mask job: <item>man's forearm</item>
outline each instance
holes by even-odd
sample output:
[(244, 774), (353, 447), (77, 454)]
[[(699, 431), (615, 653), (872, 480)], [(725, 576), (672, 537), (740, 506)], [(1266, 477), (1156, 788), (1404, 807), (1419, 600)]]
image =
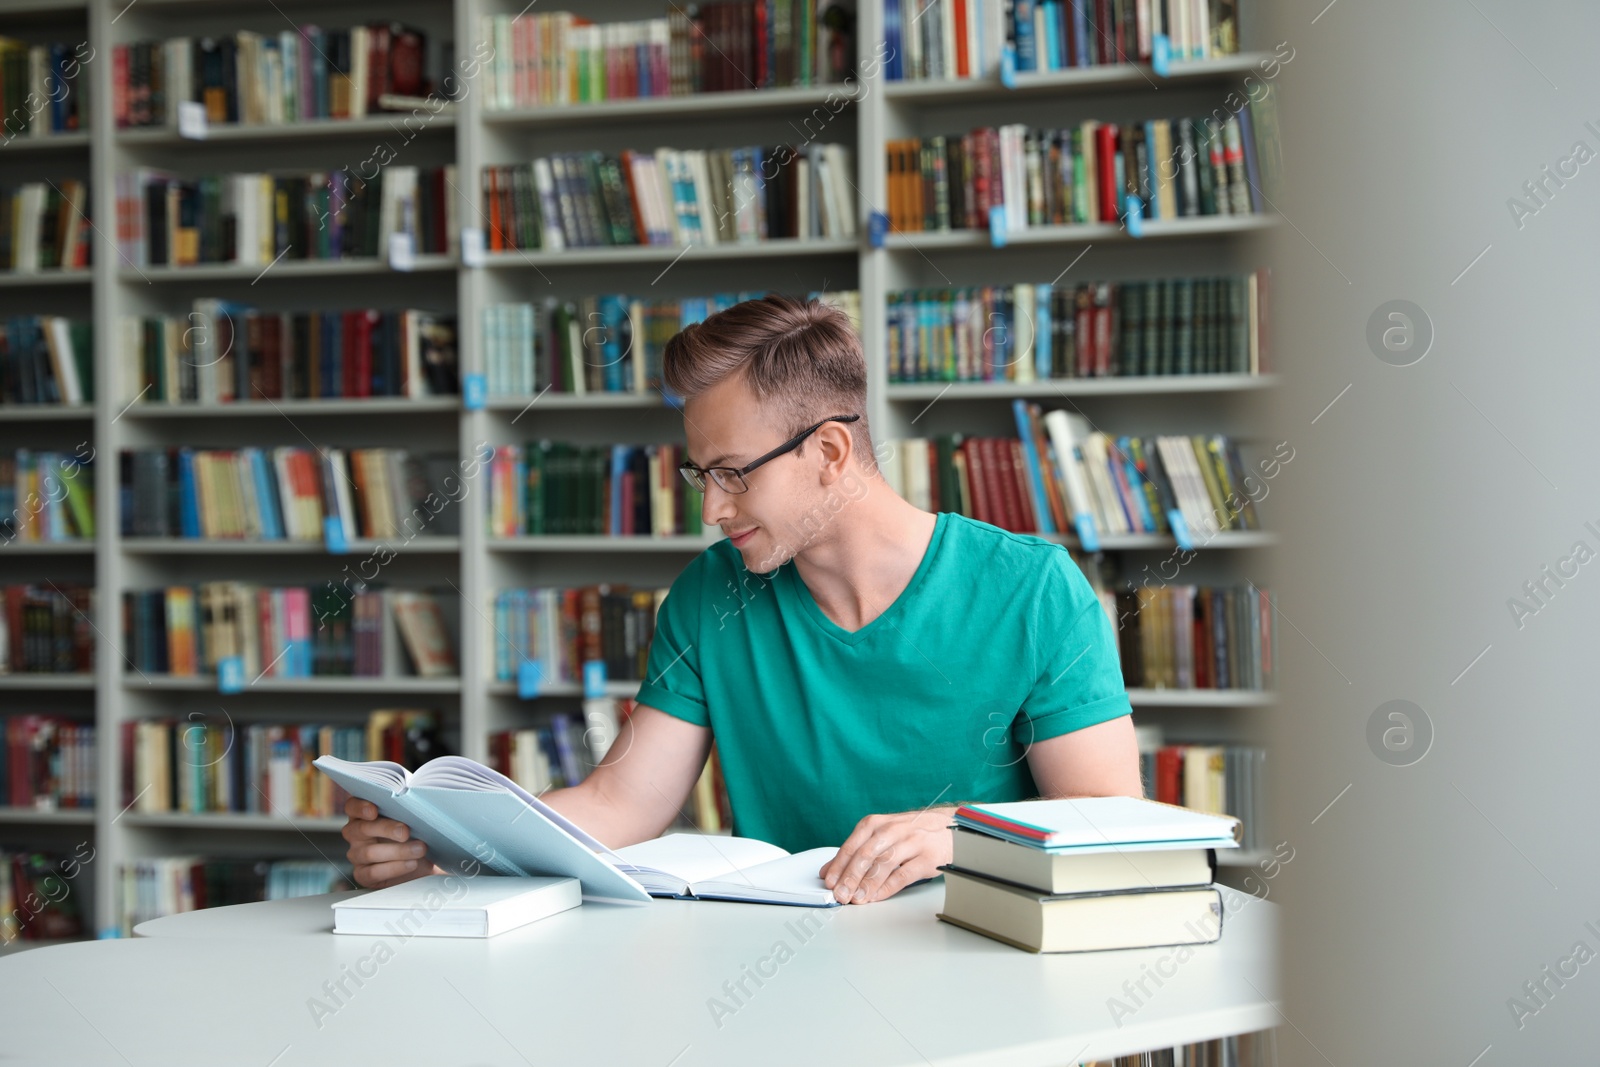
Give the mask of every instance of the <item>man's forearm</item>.
[(603, 768), (597, 768), (596, 772), (577, 786), (546, 792), (539, 798), (609, 848), (618, 848), (656, 837), (670, 824), (671, 820), (662, 821), (657, 813), (620, 801), (605, 790)]

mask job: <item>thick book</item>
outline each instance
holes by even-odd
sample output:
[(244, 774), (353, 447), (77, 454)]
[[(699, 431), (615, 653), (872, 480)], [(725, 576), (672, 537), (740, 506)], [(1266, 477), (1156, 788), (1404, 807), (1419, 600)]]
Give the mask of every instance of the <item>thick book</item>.
[(1236, 848), (1242, 834), (1242, 823), (1233, 816), (1196, 811), (1133, 797), (1086, 797), (967, 805), (958, 808), (954, 818), (957, 825), (1037, 848), (1062, 848), (1107, 845), (1136, 849), (1169, 842), (1185, 842), (1196, 848)]
[(343, 900), (332, 905), (335, 918), (334, 933), (365, 935), (402, 933), (406, 936), (465, 937), (491, 937), (582, 905), (582, 891), (578, 880), (570, 877), (516, 877), (432, 875)]
[(1136, 851), (1108, 846), (1047, 850), (1035, 848), (960, 827), (953, 831), (952, 867), (1052, 894), (1102, 892), (1210, 884), (1216, 874), (1214, 849), (1182, 847)]
[(1078, 952), (1210, 943), (1220, 938), (1223, 916), (1221, 894), (1214, 886), (1172, 888), (1136, 891), (1050, 895), (945, 866), (945, 904), (936, 918), (1031, 952)]
[(505, 876), (560, 875), (580, 879), (584, 896), (607, 900), (646, 902), (651, 897), (642, 885), (616, 867), (605, 846), (502, 774), (459, 755), (435, 757), (413, 772), (388, 761), (351, 762), (324, 755), (313, 763), (350, 794), (375, 804), (381, 815), (407, 824), (416, 838), (427, 843), (432, 860), (447, 871), (466, 871), (477, 863)]
[(792, 854), (775, 845), (755, 839), (681, 832), (615, 850), (620, 868), (656, 896), (822, 907), (830, 907), (838, 904), (816, 872), (838, 852), (836, 847), (823, 847)]

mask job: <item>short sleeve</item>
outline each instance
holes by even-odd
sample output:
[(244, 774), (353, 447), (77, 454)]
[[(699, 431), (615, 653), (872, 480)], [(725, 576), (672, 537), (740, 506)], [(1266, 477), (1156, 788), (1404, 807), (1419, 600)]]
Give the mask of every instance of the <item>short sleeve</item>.
[(1117, 642), (1105, 609), (1069, 554), (1063, 548), (1054, 556), (1041, 585), (1031, 629), (1035, 669), (1034, 683), (1022, 706), (1018, 734), (1025, 741), (1045, 740), (1132, 713), (1124, 684)]
[(638, 691), (638, 702), (698, 726), (710, 726), (709, 711), (700, 667), (701, 657), (699, 625), (706, 571), (706, 560), (703, 555), (694, 561), (676, 578), (658, 610), (644, 679)]

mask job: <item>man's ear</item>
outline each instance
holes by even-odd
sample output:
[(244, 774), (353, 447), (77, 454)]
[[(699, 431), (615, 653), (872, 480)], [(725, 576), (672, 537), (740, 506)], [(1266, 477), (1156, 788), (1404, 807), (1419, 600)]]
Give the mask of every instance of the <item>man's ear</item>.
[(843, 477), (849, 471), (853, 458), (854, 437), (848, 425), (837, 422), (828, 422), (815, 435), (821, 459), (821, 480), (824, 485), (831, 485)]

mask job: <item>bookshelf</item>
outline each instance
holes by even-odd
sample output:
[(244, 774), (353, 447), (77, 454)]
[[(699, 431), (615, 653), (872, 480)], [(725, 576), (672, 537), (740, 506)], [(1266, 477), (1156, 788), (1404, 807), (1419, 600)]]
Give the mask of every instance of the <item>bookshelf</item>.
[[(400, 705), (438, 708), (455, 751), (485, 761), (491, 733), (538, 723), (553, 709), (574, 710), (583, 694), (578, 684), (547, 682), (530, 702), (489, 669), (490, 609), (497, 589), (610, 582), (665, 588), (708, 537), (489, 536), (478, 483), (468, 486), (457, 536), (416, 537), (397, 547), (380, 580), (459, 595), (458, 678), (263, 678), (223, 695), (211, 677), (140, 676), (123, 657), (122, 592), (220, 579), (302, 585), (334, 579), (381, 546), (357, 539), (339, 554), (318, 543), (213, 541), (121, 536), (116, 455), (128, 448), (338, 445), (420, 447), (466, 460), (481, 444), (508, 445), (539, 437), (584, 444), (681, 441), (681, 417), (655, 394), (493, 396), (473, 410), (456, 397), (246, 401), (226, 404), (128, 403), (118, 382), (117, 323), (122, 315), (182, 315), (196, 298), (217, 297), (278, 311), (411, 306), (456, 313), (461, 374), (483, 373), (483, 309), (538, 297), (617, 292), (669, 299), (748, 289), (859, 290), (875, 440), (953, 432), (1015, 436), (1009, 401), (1019, 396), (1081, 411), (1110, 433), (1221, 433), (1253, 441), (1278, 382), (1274, 377), (1226, 374), (1031, 382), (889, 383), (884, 298), (901, 289), (1068, 279), (1133, 279), (1247, 271), (1260, 265), (1256, 239), (1274, 224), (1271, 215), (1150, 220), (1137, 240), (1115, 222), (1060, 225), (1013, 232), (996, 248), (987, 232), (890, 233), (878, 248), (867, 239), (867, 210), (886, 206), (885, 141), (1016, 122), (1038, 126), (1202, 113), (1262, 60), (1250, 6), (1243, 13), (1245, 51), (1211, 60), (1174, 61), (1164, 79), (1140, 63), (1016, 75), (1014, 88), (993, 79), (887, 82), (879, 71), (813, 136), (853, 149), (860, 236), (747, 244), (488, 252), (469, 267), (457, 253), (415, 256), (407, 271), (381, 258), (137, 268), (117, 257), (115, 175), (143, 166), (188, 173), (331, 170), (360, 163), (386, 137), (399, 145), (396, 163), (457, 167), (460, 225), (482, 229), (479, 171), (556, 152), (671, 146), (685, 148), (799, 141), (796, 130), (834, 91), (824, 85), (507, 110), (488, 109), (475, 81), (458, 101), (403, 133), (392, 116), (234, 127), (212, 124), (201, 141), (164, 127), (120, 130), (95, 119), (87, 131), (0, 145), (0, 159), (28, 181), (55, 174), (88, 180), (95, 226), (90, 270), (0, 276), (0, 313), (91, 317), (95, 325), (95, 403), (71, 408), (0, 408), (0, 448), (92, 446), (96, 452), (96, 536), (91, 543), (0, 546), (0, 581), (92, 582), (97, 588), (94, 675), (0, 675), (8, 709), (45, 710), (97, 724), (99, 805), (93, 813), (0, 809), (5, 840), (67, 851), (88, 835), (97, 856), (73, 889), (84, 894), (94, 930), (114, 929), (118, 865), (179, 853), (307, 858), (343, 854), (337, 820), (240, 815), (123, 812), (121, 723), (224, 712), (232, 721), (361, 723), (367, 710)], [(455, 40), (458, 62), (485, 15), (517, 15), (514, 0), (206, 0), (25, 0), (0, 13), (0, 32), (34, 40), (88, 40), (97, 52), (82, 81), (94, 117), (112, 115), (111, 46), (131, 41), (402, 20), (427, 32), (429, 72), (446, 70), (441, 43)], [(1251, 717), (1273, 713), (1269, 692), (1130, 690), (1137, 721), (1160, 724), (1171, 738), (1224, 742), (1246, 738)], [(1202, 547), (1180, 580), (1200, 584), (1244, 581), (1275, 542), (1271, 532), (1224, 532)], [(1102, 538), (1128, 576), (1174, 551), (1171, 537), (1141, 534)], [(603, 22), (664, 14), (651, 0), (562, 5)], [(864, 60), (884, 37), (879, 0), (856, 0), (858, 56)], [(630, 696), (637, 683), (610, 681), (606, 695)]]

